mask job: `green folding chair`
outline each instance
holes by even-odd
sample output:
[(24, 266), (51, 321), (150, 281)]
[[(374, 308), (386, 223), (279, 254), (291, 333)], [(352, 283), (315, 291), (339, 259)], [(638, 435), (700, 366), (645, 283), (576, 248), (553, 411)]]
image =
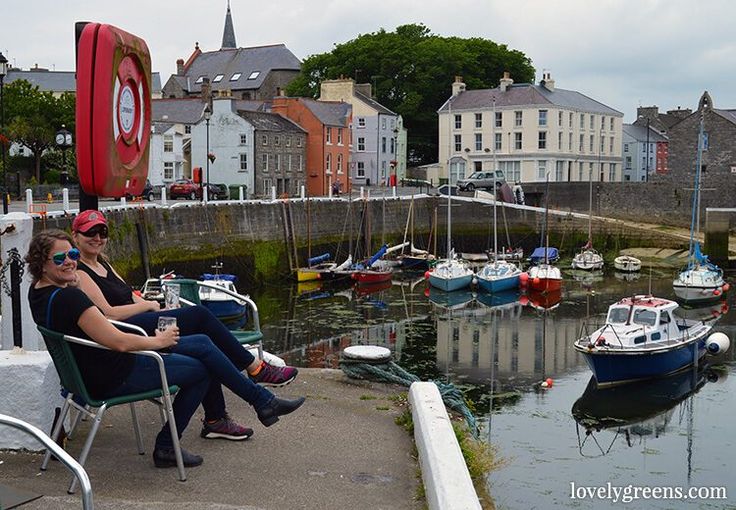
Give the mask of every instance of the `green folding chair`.
[(239, 301), (245, 302), (249, 310), (248, 317), (249, 323), (252, 323), (252, 329), (244, 329), (232, 330), (231, 332), (245, 348), (257, 347), (260, 359), (263, 359), (263, 350), (262, 341), (263, 335), (261, 331), (259, 315), (257, 306), (253, 300), (247, 295), (242, 295), (214, 284), (203, 281), (175, 278), (177, 279), (161, 279), (163, 291), (166, 292), (166, 286), (171, 284), (179, 285), (180, 290), (179, 299), (181, 304), (190, 306), (202, 304), (199, 293), (199, 288), (205, 288), (212, 289), (230, 296)]
[[(42, 335), (63, 387), (68, 392), (51, 436), (54, 441), (58, 440), (64, 420), (71, 409), (76, 409), (79, 413), (92, 419), (91, 428), (80, 454), (78, 461), (80, 465), (84, 466), (96, 434), (107, 408), (129, 403), (139, 455), (145, 454), (135, 407), (135, 403), (141, 401), (150, 401), (162, 408), (168, 419), (180, 480), (185, 481), (186, 477), (172, 405), (172, 396), (180, 389), (177, 385), (168, 385), (162, 354), (154, 351), (135, 351), (128, 354), (152, 357), (158, 362), (161, 381), (161, 387), (151, 391), (131, 394), (104, 399), (94, 398), (86, 386), (69, 343), (74, 343), (93, 348), (106, 349), (108, 348), (92, 341), (56, 332), (41, 326), (36, 326)], [(119, 327), (127, 327), (145, 335), (145, 331), (135, 326), (115, 321), (111, 321)], [(53, 451), (47, 450), (40, 470), (46, 470)], [(73, 478), (68, 490), (69, 494), (73, 494), (77, 480)], [(85, 404), (77, 403), (81, 399)]]

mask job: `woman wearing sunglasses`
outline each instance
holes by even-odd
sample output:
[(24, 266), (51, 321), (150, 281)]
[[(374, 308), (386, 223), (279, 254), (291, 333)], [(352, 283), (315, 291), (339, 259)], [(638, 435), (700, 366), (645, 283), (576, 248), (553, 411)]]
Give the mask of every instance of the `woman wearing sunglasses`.
[[(103, 254), (108, 238), (108, 225), (101, 211), (87, 210), (76, 216), (72, 224), (73, 239), (80, 251), (79, 270), (79, 287), (108, 318), (125, 321), (142, 327), (150, 335), (156, 331), (159, 315), (174, 316), (182, 335), (205, 334), (219, 348), (239, 371), (246, 370), (253, 381), (266, 386), (283, 386), (293, 381), (298, 372), (294, 367), (275, 367), (255, 358), (206, 307), (197, 306), (161, 311), (158, 302), (145, 300), (133, 293), (131, 287), (116, 273)], [(205, 414), (200, 435), (204, 438), (214, 439), (245, 440), (253, 434), (253, 430), (237, 423), (228, 416), (221, 386), (214, 377), (202, 402)], [(172, 351), (187, 354), (187, 350), (196, 346), (180, 342)]]
[[(92, 340), (111, 349), (102, 350), (76, 344), (70, 344), (85, 382), (94, 397), (106, 398), (156, 389), (160, 384), (156, 362), (151, 358), (140, 356), (126, 356), (126, 352), (141, 350), (168, 350), (169, 354), (164, 359), (168, 382), (180, 387), (172, 405), (178, 432), (182, 434), (192, 416), (210, 387), (211, 380), (224, 385), (255, 408), (259, 419), (267, 427), (278, 421), (279, 416), (292, 412), (303, 403), (304, 397), (294, 400), (280, 399), (242, 374), (224, 354), (203, 334), (181, 336), (178, 326), (161, 331), (155, 330), (153, 337), (145, 337), (120, 331), (110, 323), (83, 291), (74, 286), (80, 252), (73, 247), (71, 237), (58, 229), (37, 234), (32, 240), (26, 259), (33, 281), (28, 295), (33, 317), (36, 323), (58, 332)], [(157, 435), (153, 457), (156, 467), (175, 467), (176, 463), (169, 427), (165, 425)], [(185, 465), (191, 467), (200, 465), (203, 460), (200, 456), (182, 450)]]

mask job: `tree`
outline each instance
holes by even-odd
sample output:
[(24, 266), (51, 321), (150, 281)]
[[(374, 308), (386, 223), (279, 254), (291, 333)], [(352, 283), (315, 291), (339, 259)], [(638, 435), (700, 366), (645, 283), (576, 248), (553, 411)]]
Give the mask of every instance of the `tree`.
[(319, 97), (320, 81), (347, 76), (353, 77), (357, 82), (372, 82), (374, 97), (382, 104), (402, 116), (408, 131), (409, 163), (419, 164), (437, 161), (437, 142), (438, 138), (437, 111), (450, 96), (450, 88), (455, 76), (463, 76), (469, 90), (496, 87), (504, 71), (509, 71), (516, 82), (531, 82), (534, 78), (534, 69), (529, 58), (521, 52), (482, 38), (441, 37), (433, 34), (422, 23), (398, 26), (395, 32), (387, 32), (383, 29), (335, 46), (331, 52), (309, 56), (302, 64), (300, 74), (286, 90), (289, 95), (296, 96)]
[(28, 148), (34, 155), (35, 178), (38, 182), (42, 182), (42, 174), (41, 161), (45, 151), (51, 148), (55, 149), (55, 133), (64, 123), (70, 131), (74, 131), (75, 107), (75, 99), (73, 94), (65, 93), (56, 98), (51, 92), (40, 91), (38, 87), (24, 80), (16, 80), (5, 87), (4, 96), (6, 119), (6, 136), (12, 142), (20, 144)]

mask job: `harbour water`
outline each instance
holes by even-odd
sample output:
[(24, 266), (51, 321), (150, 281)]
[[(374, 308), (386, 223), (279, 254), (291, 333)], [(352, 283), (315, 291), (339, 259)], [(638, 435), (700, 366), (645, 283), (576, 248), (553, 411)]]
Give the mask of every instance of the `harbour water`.
[[(448, 294), (428, 289), (420, 275), (403, 275), (379, 287), (328, 287), (318, 284), (271, 287), (252, 293), (261, 310), (266, 349), (280, 354), (295, 366), (336, 367), (340, 350), (351, 344), (378, 344), (392, 349), (398, 364), (425, 379), (448, 380), (466, 390), (481, 426), (481, 437), (494, 445), (503, 464), (489, 475), (488, 484), (498, 508), (617, 508), (639, 488), (635, 507), (671, 509), (736, 508), (736, 444), (731, 433), (736, 412), (736, 370), (734, 348), (701, 368), (664, 379), (602, 391), (596, 388), (584, 360), (571, 347), (586, 323), (603, 317), (610, 303), (624, 296), (651, 292), (662, 297), (673, 297), (670, 272), (663, 272), (630, 280), (615, 274), (595, 276), (566, 274), (562, 293), (550, 295), (503, 294), (494, 296), (465, 291)], [(713, 305), (684, 311), (689, 316), (715, 321), (715, 329), (736, 340), (736, 322), (728, 311), (731, 295)], [(697, 486), (707, 498), (652, 499), (643, 499), (642, 488), (664, 487), (658, 497)], [(605, 487), (604, 498), (590, 497), (587, 488)], [(542, 389), (539, 382), (552, 378), (552, 388)]]

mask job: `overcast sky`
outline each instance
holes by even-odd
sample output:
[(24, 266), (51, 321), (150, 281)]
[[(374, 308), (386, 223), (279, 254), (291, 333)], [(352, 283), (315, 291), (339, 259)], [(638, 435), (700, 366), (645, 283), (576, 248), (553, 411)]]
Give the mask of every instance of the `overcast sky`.
[[(532, 60), (539, 81), (543, 69), (551, 72), (557, 87), (579, 91), (625, 114), (625, 122), (633, 122), (637, 105), (658, 105), (662, 112), (679, 106), (695, 108), (702, 91), (708, 90), (717, 108), (736, 108), (736, 3), (728, 0), (444, 0), (381, 0), (363, 3), (352, 0), (282, 0), (262, 2), (230, 0), (237, 42), (240, 47), (284, 43), (300, 60), (312, 54), (330, 51), (333, 45), (382, 28), (391, 31), (401, 24), (424, 23), (434, 34), (486, 38), (524, 52)], [(58, 70), (74, 70), (74, 22), (83, 20), (110, 23), (145, 39), (152, 53), (153, 69), (161, 73), (162, 85), (175, 70), (176, 58), (188, 58), (197, 40), (204, 52), (220, 49), (226, 6), (226, 0), (0, 0), (0, 50), (12, 64), (27, 69), (35, 65)]]

